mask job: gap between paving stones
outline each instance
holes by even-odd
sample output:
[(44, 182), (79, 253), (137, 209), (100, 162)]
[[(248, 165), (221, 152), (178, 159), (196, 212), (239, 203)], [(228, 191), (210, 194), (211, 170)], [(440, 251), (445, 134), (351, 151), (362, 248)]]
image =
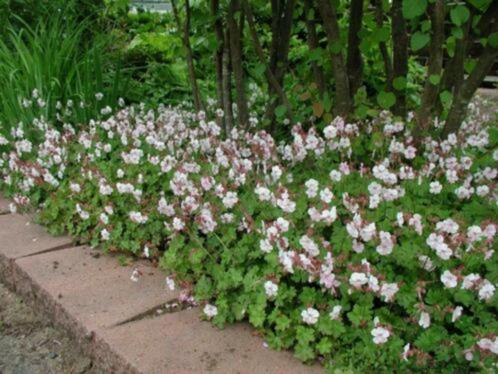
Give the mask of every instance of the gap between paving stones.
[(291, 352), (276, 352), (263, 347), (263, 341), (248, 324), (240, 323), (220, 330), (208, 323), (199, 320), (200, 309), (181, 305), (168, 309), (167, 305), (175, 304), (178, 295), (166, 289), (162, 272), (140, 260), (136, 264), (144, 274), (136, 284), (130, 280), (131, 269), (118, 265), (116, 259), (109, 256), (98, 256), (96, 252), (86, 246), (73, 247), (69, 238), (54, 238), (45, 233), (39, 226), (30, 224), (26, 217), (15, 214), (0, 216), (0, 280), (46, 314), (58, 325), (64, 328), (78, 343), (86, 355), (91, 356), (99, 367), (113, 373), (189, 373), (207, 372), (228, 373), (316, 373), (324, 371), (320, 366), (305, 366), (292, 357)]

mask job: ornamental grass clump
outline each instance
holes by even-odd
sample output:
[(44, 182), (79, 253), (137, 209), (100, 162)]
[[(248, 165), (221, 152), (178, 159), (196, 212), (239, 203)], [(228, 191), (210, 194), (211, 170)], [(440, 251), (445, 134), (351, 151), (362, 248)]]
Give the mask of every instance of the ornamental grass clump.
[(367, 368), (371, 370), (432, 370), (450, 372), (465, 370), (493, 370), (498, 354), (497, 287), (498, 271), (496, 248), (498, 129), (477, 111), (469, 117), (458, 134), (450, 134), (447, 139), (427, 138), (416, 144), (411, 134), (411, 122), (404, 123), (383, 112), (374, 122), (353, 124), (338, 117), (323, 129), (295, 125), (289, 142), (277, 143), (268, 133), (256, 130), (258, 120), (251, 118), (252, 128), (247, 131), (233, 129), (225, 138), (215, 120), (209, 120), (204, 113), (192, 114), (163, 106), (154, 111), (139, 107), (124, 108), (79, 130), (67, 123), (60, 131), (41, 121), (33, 122), (34, 141), (26, 139), (23, 125), (0, 137), (2, 188), (12, 196), (18, 206), (40, 205), (40, 219), (54, 232), (66, 232), (109, 251), (125, 251), (156, 261), (168, 274), (168, 286), (181, 285), (183, 298), (194, 297), (205, 317), (219, 326), (245, 319), (263, 333), (271, 348), (293, 350), (299, 359), (310, 362), (318, 358), (328, 368)]

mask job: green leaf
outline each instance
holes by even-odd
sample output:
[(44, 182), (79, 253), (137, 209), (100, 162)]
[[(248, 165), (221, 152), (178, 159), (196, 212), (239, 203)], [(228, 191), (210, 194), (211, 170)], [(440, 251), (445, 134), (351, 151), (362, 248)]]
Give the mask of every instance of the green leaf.
[(287, 111), (287, 109), (285, 105), (280, 105), (276, 107), (275, 111), (275, 115), (278, 117), (283, 117)]
[(403, 17), (407, 19), (412, 19), (424, 14), (425, 11), (427, 7), (427, 1), (425, 0), (403, 0), (402, 9)]
[(488, 42), (490, 46), (494, 48), (498, 48), (498, 32), (493, 32), (495, 33), (490, 34), (488, 38)]
[(441, 77), (440, 75), (434, 74), (433, 76), (432, 74), (429, 78), (430, 83), (434, 85), (438, 85), (440, 83)]
[(406, 87), (407, 81), (405, 77), (396, 77), (393, 81), (393, 86), (396, 90), (400, 91), (405, 89)]
[(463, 5), (459, 5), (452, 9), (450, 13), (450, 17), (453, 23), (459, 26), (463, 25), (469, 18), (470, 14), (468, 8)]
[(377, 101), (380, 106), (385, 109), (388, 109), (394, 105), (396, 101), (396, 99), (395, 95), (391, 92), (388, 92), (382, 91), (378, 94), (377, 99)]
[(430, 41), (430, 37), (428, 34), (417, 31), (412, 36), (410, 42), (411, 48), (413, 51), (417, 51), (421, 49), (426, 46), (429, 42)]

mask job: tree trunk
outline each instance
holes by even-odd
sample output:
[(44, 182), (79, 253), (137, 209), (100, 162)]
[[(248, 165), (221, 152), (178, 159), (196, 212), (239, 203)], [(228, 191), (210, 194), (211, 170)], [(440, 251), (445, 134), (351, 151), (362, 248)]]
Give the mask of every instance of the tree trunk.
[[(310, 14), (311, 10), (314, 10), (313, 4), (313, 0), (305, 0), (304, 5), (304, 13), (305, 23), (307, 31), (307, 39), (309, 50), (312, 51), (319, 48), (319, 43), (315, 25), (316, 19), (310, 20)], [(326, 89), (325, 84), (325, 76), (322, 67), (317, 64), (316, 60), (311, 62), (314, 79), (319, 91), (321, 97), (323, 97)]]
[(481, 84), (498, 56), (498, 48), (493, 48), (488, 44), (485, 48), (472, 72), (463, 83), (457, 95), (455, 96), (443, 130), (442, 135), (444, 137), (451, 133), (456, 133), (460, 127), (466, 115), (468, 105), (474, 94)]
[(222, 59), (223, 65), (223, 104), (225, 124), (225, 130), (227, 134), (230, 132), (233, 127), (233, 112), (232, 103), (233, 103), (231, 90), (232, 88), (232, 81), (231, 77), (232, 73), (231, 69), (230, 52), (230, 34), (227, 26), (225, 37), (225, 40)]
[(265, 65), (265, 73), (269, 85), (273, 86), (273, 88), (278, 95), (281, 101), (286, 108), (289, 118), (293, 118), (292, 109), (290, 103), (288, 100), (286, 95), (270, 68), (266, 61), (263, 50), (259, 41), (258, 36), (256, 29), (252, 12), (247, 0), (242, 0), (247, 19), (252, 40), (253, 40), (254, 48), (257, 56), (260, 61), (260, 63)]
[(242, 65), (242, 54), (241, 41), (239, 27), (235, 19), (235, 13), (241, 9), (239, 0), (231, 0), (228, 11), (228, 27), (230, 34), (230, 44), (231, 62), (234, 75), (238, 116), (238, 123), (245, 129), (248, 125), (248, 111), (247, 100), (245, 92), (245, 86), (244, 71)]
[(183, 27), (180, 19), (178, 9), (176, 5), (176, 0), (171, 0), (174, 15), (179, 33), (183, 30), (182, 42), (186, 53), (186, 57), (188, 70), (188, 74), (193, 96), (195, 111), (200, 112), (203, 108), (202, 102), (200, 96), (200, 92), (197, 83), (194, 64), (193, 59), (193, 54), (191, 46), (189, 37), (190, 31), (190, 7), (189, 0), (185, 0), (185, 21)]
[(359, 47), (360, 45), (360, 40), (359, 33), (362, 27), (363, 13), (363, 0), (351, 0), (348, 36), (347, 67), (351, 98), (353, 98), (356, 92), (360, 87), (362, 83), (363, 62), (361, 52)]
[[(384, 70), (386, 78), (387, 91), (392, 91), (393, 89), (392, 83), (393, 77), (393, 71), (391, 57), (388, 51), (387, 47), (386, 42), (380, 41), (379, 46), (380, 52), (382, 56), (384, 64)], [(375, 11), (375, 15), (376, 23), (379, 28), (382, 28), (384, 23), (384, 13), (382, 5), (383, 4), (382, 0), (374, 0)]]
[[(211, 15), (215, 18), (213, 28), (214, 26), (215, 35), (217, 43), (217, 47), (214, 56), (215, 60), (216, 82), (217, 104), (218, 108), (224, 108), (223, 87), (223, 61), (224, 39), (223, 25), (219, 13), (219, 0), (211, 0)], [(224, 122), (223, 118), (218, 119), (218, 124), (223, 128)], [(225, 126), (225, 132), (227, 129)]]
[[(397, 78), (406, 78), (408, 71), (408, 38), (405, 21), (402, 12), (402, 6), (403, 0), (393, 0), (391, 9), (392, 27), (393, 55), (393, 81)], [(401, 89), (395, 89), (396, 103), (393, 110), (394, 114), (406, 118), (406, 92), (405, 87)]]
[(445, 7), (444, 0), (436, 0), (432, 8), (431, 16), (432, 32), (428, 66), (426, 79), (420, 107), (417, 113), (417, 126), (416, 133), (420, 134), (422, 131), (427, 129), (430, 125), (435, 104), (438, 100), (439, 88), (439, 81), (435, 84), (429, 79), (432, 77), (439, 77), (441, 80), (441, 76), (443, 61), (443, 55), (444, 51), (443, 46), (445, 39), (444, 27), (445, 15)]
[[(288, 56), (293, 20), (293, 16), (295, 4), (295, 0), (280, 1), (272, 0), (272, 17), (278, 20), (272, 19), (272, 42), (270, 52), (270, 68), (280, 87), (283, 87), (283, 82), (288, 65)], [(274, 112), (277, 106), (280, 102), (278, 92), (276, 92), (273, 86), (269, 84), (269, 89), (270, 103), (266, 111), (266, 118), (270, 119), (273, 128), (275, 124)]]
[[(453, 57), (448, 60), (445, 65), (440, 87), (439, 92), (441, 93), (445, 91), (449, 92), (454, 96), (458, 95), (459, 90), (464, 80), (464, 68), (465, 58), (467, 54), (468, 48), (470, 48), (469, 39), (473, 39), (469, 36), (473, 18), (473, 14), (472, 12), (468, 21), (463, 26), (463, 36), (462, 41), (458, 47), (455, 50)], [(435, 104), (436, 106), (436, 115), (440, 116), (444, 107), (439, 99)]]
[(351, 111), (352, 107), (350, 87), (345, 63), (341, 48), (339, 48), (341, 41), (340, 36), (340, 32), (335, 8), (331, 5), (330, 0), (319, 0), (319, 11), (323, 22), (323, 26), (327, 35), (329, 47), (332, 49), (331, 58), (335, 83), (335, 107), (334, 111), (336, 115), (347, 117)]

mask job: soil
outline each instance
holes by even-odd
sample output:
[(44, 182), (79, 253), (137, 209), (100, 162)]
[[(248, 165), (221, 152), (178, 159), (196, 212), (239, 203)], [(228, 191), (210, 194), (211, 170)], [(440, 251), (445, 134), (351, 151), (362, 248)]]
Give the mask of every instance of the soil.
[(104, 373), (93, 365), (92, 360), (82, 354), (77, 345), (66, 332), (53, 326), (43, 314), (38, 313), (30, 306), (24, 303), (22, 299), (8, 290), (5, 286), (0, 283), (0, 374), (36, 374), (40, 373), (97, 374)]

